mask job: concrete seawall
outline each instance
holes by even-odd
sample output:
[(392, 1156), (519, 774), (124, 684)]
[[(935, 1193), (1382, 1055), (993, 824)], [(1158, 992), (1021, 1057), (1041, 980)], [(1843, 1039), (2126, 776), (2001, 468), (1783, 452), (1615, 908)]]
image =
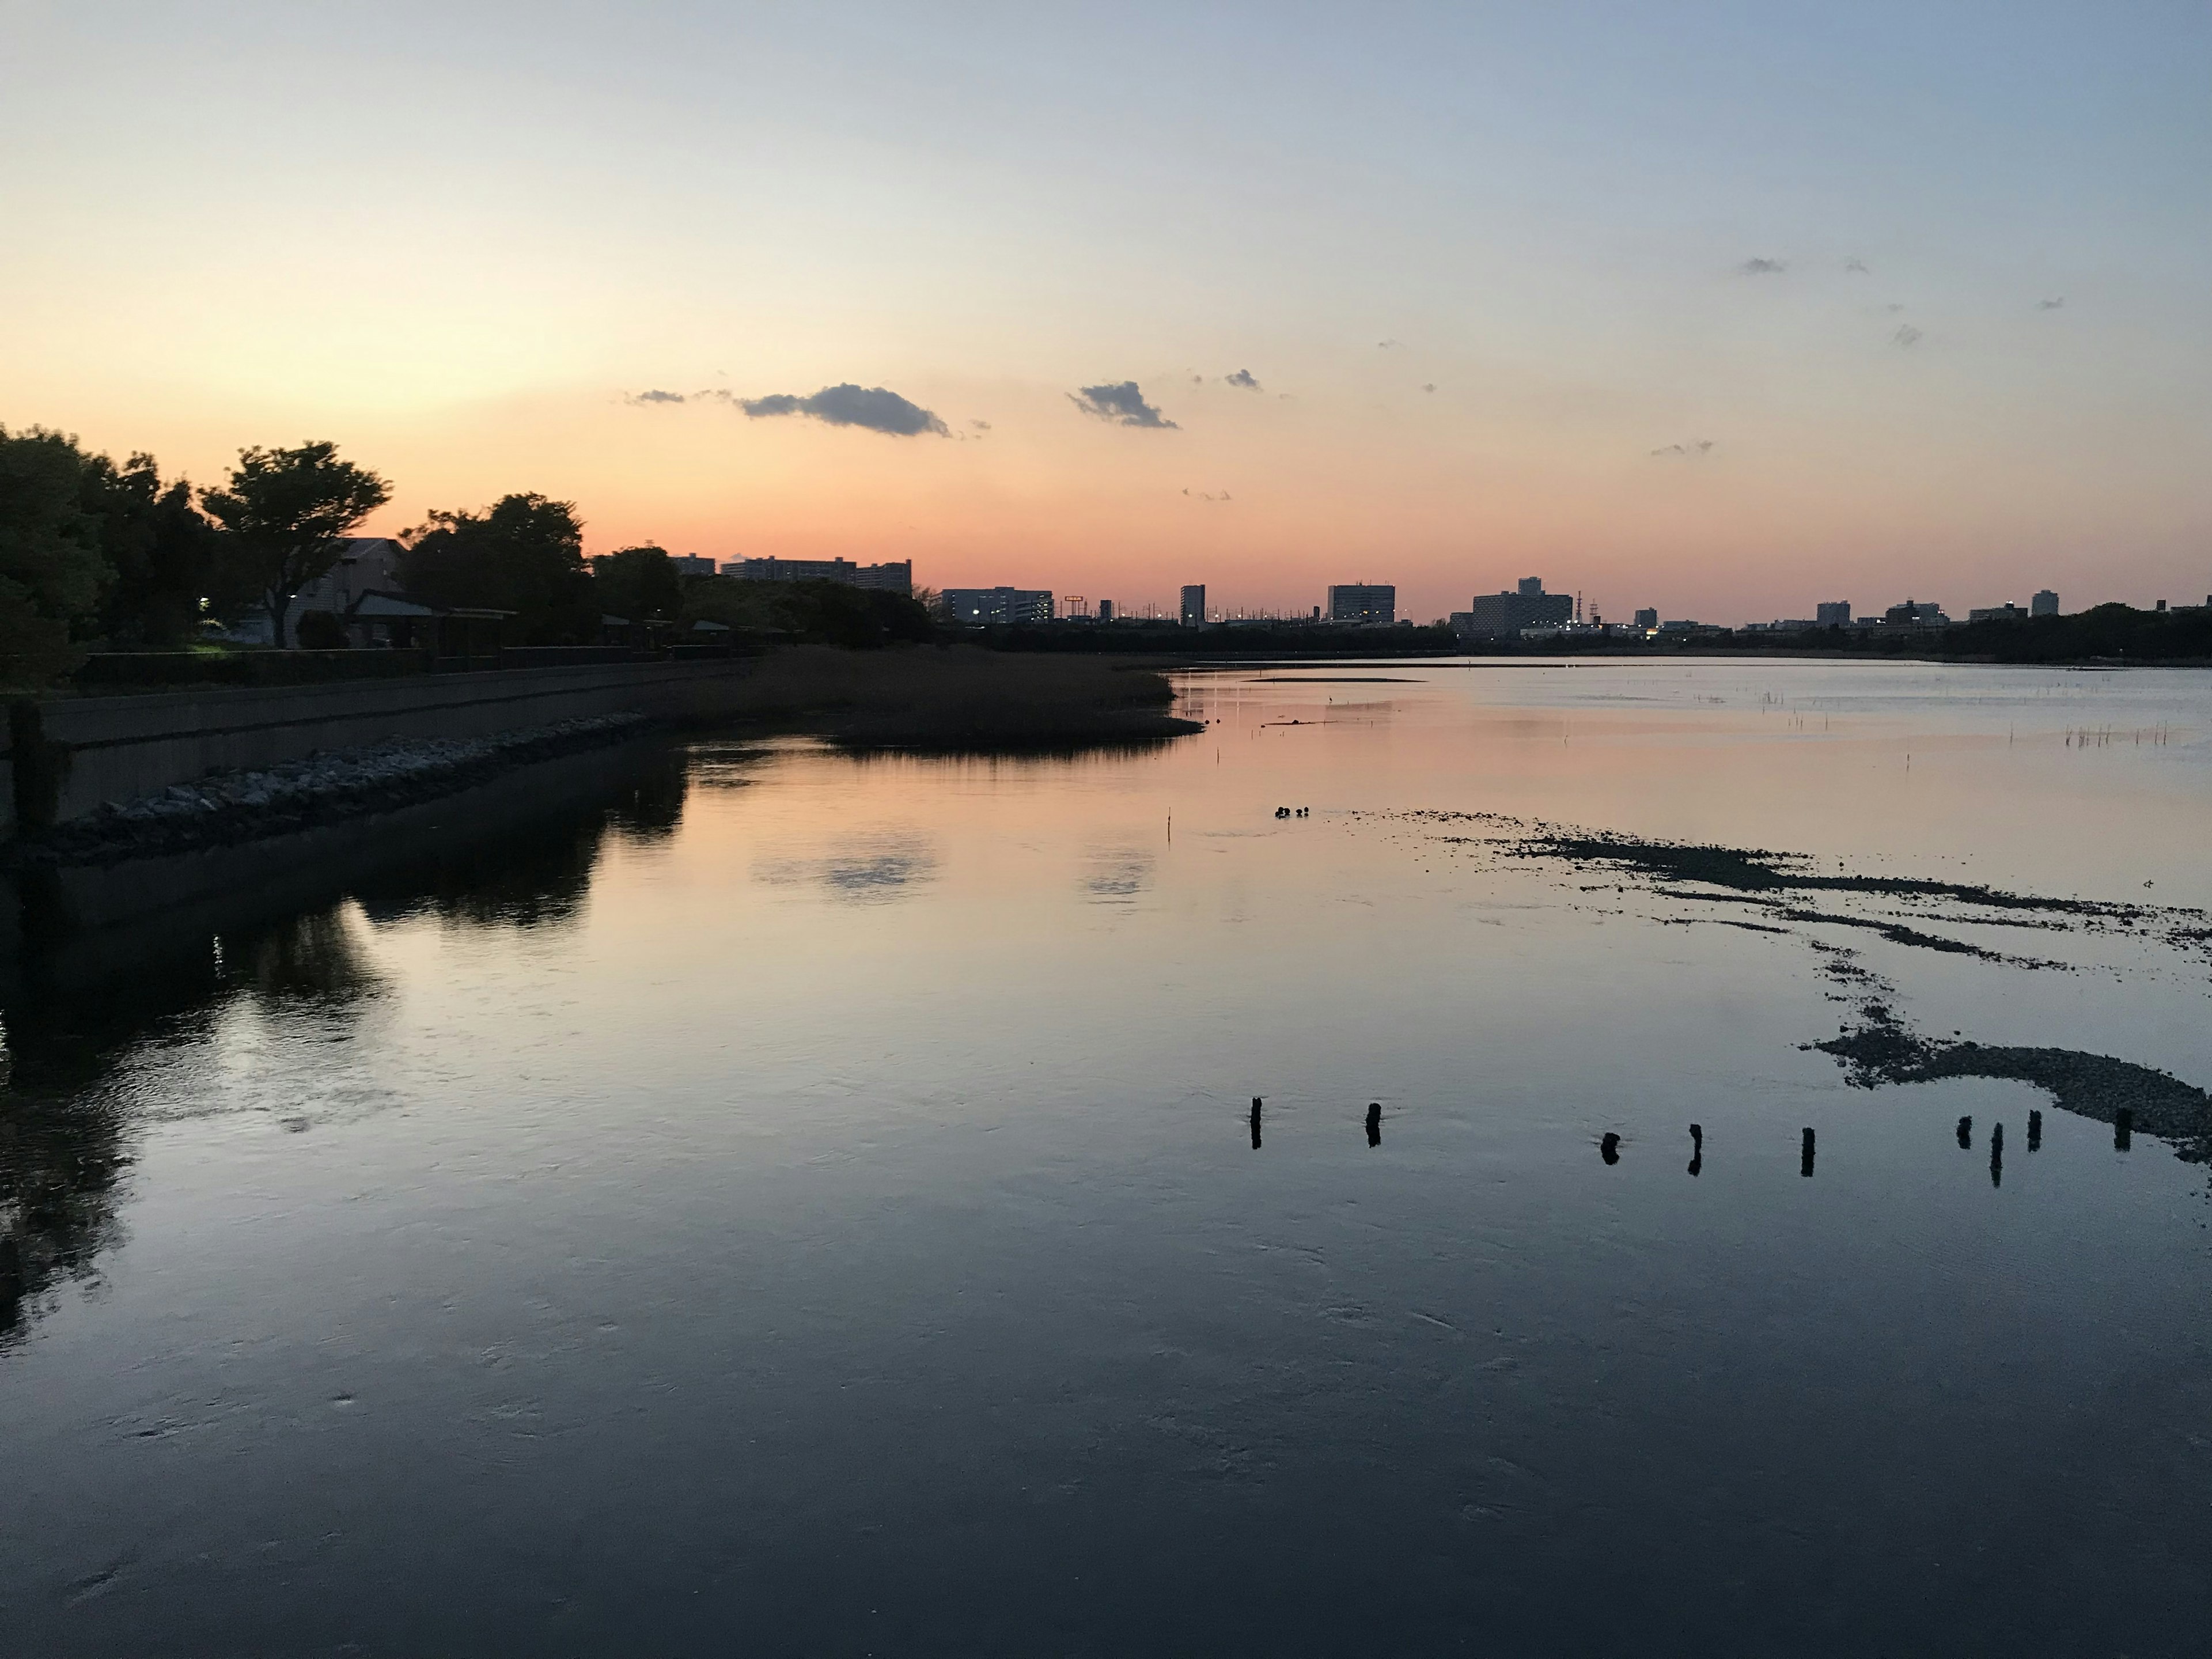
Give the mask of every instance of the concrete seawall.
[(261, 768), (326, 750), (406, 738), (468, 738), (603, 715), (636, 713), (668, 720), (702, 719), (733, 710), (752, 664), (741, 659), (703, 662), (610, 664), (445, 674), (311, 686), (213, 690), (16, 702), (9, 722), (3, 828), (6, 833), (69, 823), (107, 803), (130, 800), (222, 770)]

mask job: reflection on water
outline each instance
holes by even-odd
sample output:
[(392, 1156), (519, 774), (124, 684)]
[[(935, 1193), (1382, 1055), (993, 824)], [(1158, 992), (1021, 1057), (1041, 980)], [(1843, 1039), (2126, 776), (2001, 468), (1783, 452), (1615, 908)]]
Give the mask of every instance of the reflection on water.
[[(16, 1515), (0, 1565), (9, 1650), (42, 1653), (422, 1651), (626, 1650), (809, 1652), (2193, 1652), (2212, 1601), (2205, 1169), (2125, 1152), (2136, 1128), (2186, 1155), (2212, 974), (2183, 911), (2212, 905), (2203, 850), (2212, 679), (1731, 664), (1390, 668), (1388, 702), (1308, 670), (1194, 676), (1205, 736), (1148, 753), (992, 763), (719, 743), (577, 757), (346, 834), (52, 882), (30, 896), (28, 942), (1, 988), (14, 1073), (0, 1126), (0, 1401)], [(2154, 745), (2067, 745), (2063, 732), (2136, 724), (2176, 734)], [(2081, 896), (2090, 915), (1979, 902), (1988, 895)], [(1561, 826), (1643, 838), (1607, 863)], [(1689, 856), (1665, 840), (1805, 855)]]
[[(641, 842), (672, 836), (680, 820), (686, 780), (681, 757), (658, 747), (550, 762), (522, 778), (357, 827), (351, 839), (367, 872), (347, 884), (343, 864), (309, 875), (330, 894), (318, 907), (268, 917), (261, 894), (232, 891), (210, 903), (155, 909), (88, 933), (31, 936), (0, 981), (0, 1007), (8, 1036), (6, 1110), (0, 1113), (0, 1340), (12, 1337), (61, 1282), (94, 1280), (100, 1255), (122, 1236), (114, 1206), (139, 1128), (112, 1075), (149, 1049), (204, 1040), (224, 1008), (243, 1002), (265, 1016), (310, 1021), (316, 1042), (345, 1044), (366, 1005), (392, 988), (356, 918), (383, 922), (424, 912), (455, 925), (539, 929), (572, 921), (609, 839)], [(289, 849), (277, 843), (161, 860), (164, 866), (224, 872), (244, 860), (280, 870)]]
[(817, 855), (765, 859), (755, 866), (755, 878), (765, 885), (817, 887), (841, 901), (854, 903), (882, 902), (909, 896), (911, 890), (932, 881), (936, 872), (936, 858), (909, 833), (886, 831), (846, 840), (830, 850)]

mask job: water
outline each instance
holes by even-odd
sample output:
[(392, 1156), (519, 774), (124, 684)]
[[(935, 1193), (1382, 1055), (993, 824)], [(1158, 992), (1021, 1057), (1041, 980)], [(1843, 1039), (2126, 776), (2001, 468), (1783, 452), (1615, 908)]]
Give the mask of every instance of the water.
[[(4, 1148), (25, 1289), (0, 1357), (0, 1648), (27, 1654), (810, 1653), (2197, 1653), (2212, 1605), (2212, 1389), (2206, 1167), (2001, 1079), (1862, 1089), (1812, 1043), (1855, 1019), (1868, 982), (1924, 1032), (2083, 1049), (2212, 1082), (2211, 966), (2171, 909), (2211, 906), (2212, 676), (1728, 662), (1649, 666), (1346, 665), (1188, 676), (1206, 734), (1152, 753), (1037, 760), (844, 759), (803, 742), (711, 741), (580, 757), (295, 855), (198, 866), (218, 892), (132, 921), (118, 895), (192, 890), (192, 860), (33, 901), (34, 941), (7, 1006), (14, 1079)], [(2148, 930), (2005, 929), (1882, 898), (1823, 897), (1822, 914), (1914, 923), (1994, 950), (1993, 962), (1511, 853), (1512, 827), (1459, 812), (1805, 853), (1831, 866), (2166, 908)]]

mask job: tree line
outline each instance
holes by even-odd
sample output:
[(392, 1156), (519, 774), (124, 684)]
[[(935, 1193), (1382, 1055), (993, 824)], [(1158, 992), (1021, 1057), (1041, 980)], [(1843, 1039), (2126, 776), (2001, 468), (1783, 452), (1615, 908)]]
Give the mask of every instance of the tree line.
[[(276, 646), (343, 644), (334, 617), (292, 614), (298, 594), (332, 568), (350, 532), (392, 499), (389, 482), (319, 440), (289, 448), (245, 448), (221, 485), (198, 490), (183, 477), (163, 478), (154, 456), (135, 453), (120, 464), (59, 432), (35, 427), (13, 433), (0, 427), (0, 676), (11, 684), (44, 684), (74, 669), (88, 649), (173, 650), (198, 638), (202, 620), (266, 616)], [(576, 645), (597, 641), (608, 615), (634, 622), (719, 623), (738, 631), (863, 647), (931, 637), (928, 613), (911, 599), (821, 583), (768, 584), (679, 575), (665, 549), (641, 544), (587, 562), (574, 503), (516, 492), (481, 510), (438, 510), (400, 537), (399, 581), (409, 597), (439, 608), (483, 608), (511, 612), (516, 643)]]

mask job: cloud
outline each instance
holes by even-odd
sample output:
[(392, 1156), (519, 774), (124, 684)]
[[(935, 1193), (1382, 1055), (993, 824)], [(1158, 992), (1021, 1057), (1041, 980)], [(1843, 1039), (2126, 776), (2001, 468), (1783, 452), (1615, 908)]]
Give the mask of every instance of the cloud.
[(2043, 311), (2051, 311), (2063, 308), (2066, 303), (2064, 298), (2061, 296), (2039, 301), (2037, 309)]
[(1382, 340), (1377, 343), (1377, 349), (1386, 350), (1398, 349), (1401, 346), (1402, 343), (1394, 337)]
[(1216, 494), (1201, 491), (1194, 492), (1185, 487), (1181, 492), (1186, 496), (1209, 502), (1227, 502), (1232, 499), (1227, 491)]
[(1261, 385), (1247, 368), (1239, 370), (1225, 377), (1225, 384), (1233, 387), (1257, 392), (1262, 390)]
[(1159, 409), (1143, 399), (1137, 382), (1133, 380), (1082, 387), (1078, 393), (1069, 394), (1071, 401), (1083, 411), (1107, 422), (1128, 427), (1177, 430), (1176, 423), (1164, 416)]
[(981, 419), (971, 419), (968, 423), (971, 428), (980, 433), (988, 433), (993, 429), (992, 423), (988, 421)]
[(1845, 259), (1844, 269), (1846, 273), (1857, 274), (1869, 274), (1869, 268), (1863, 261), (1855, 257)]
[(1692, 460), (1702, 459), (1715, 447), (1714, 441), (1707, 440), (1695, 440), (1684, 443), (1674, 443), (1650, 451), (1652, 458), (1688, 459)]
[(1436, 383), (1424, 383), (1422, 389), (1425, 393), (1434, 393), (1437, 388)]
[(774, 394), (757, 398), (736, 400), (745, 414), (751, 418), (801, 415), (836, 426), (853, 426), (891, 435), (911, 436), (927, 433), (949, 436), (945, 423), (933, 413), (884, 388), (866, 388), (844, 382), (803, 398), (790, 394)]
[(1923, 331), (1910, 324), (1900, 325), (1892, 337), (1892, 343), (1901, 349), (1909, 349), (1917, 344), (1923, 337)]
[(1761, 257), (1755, 257), (1744, 261), (1736, 268), (1739, 274), (1746, 276), (1778, 275), (1787, 270), (1787, 261)]
[(625, 396), (624, 402), (635, 406), (661, 404), (681, 404), (688, 401), (684, 394), (657, 389)]

